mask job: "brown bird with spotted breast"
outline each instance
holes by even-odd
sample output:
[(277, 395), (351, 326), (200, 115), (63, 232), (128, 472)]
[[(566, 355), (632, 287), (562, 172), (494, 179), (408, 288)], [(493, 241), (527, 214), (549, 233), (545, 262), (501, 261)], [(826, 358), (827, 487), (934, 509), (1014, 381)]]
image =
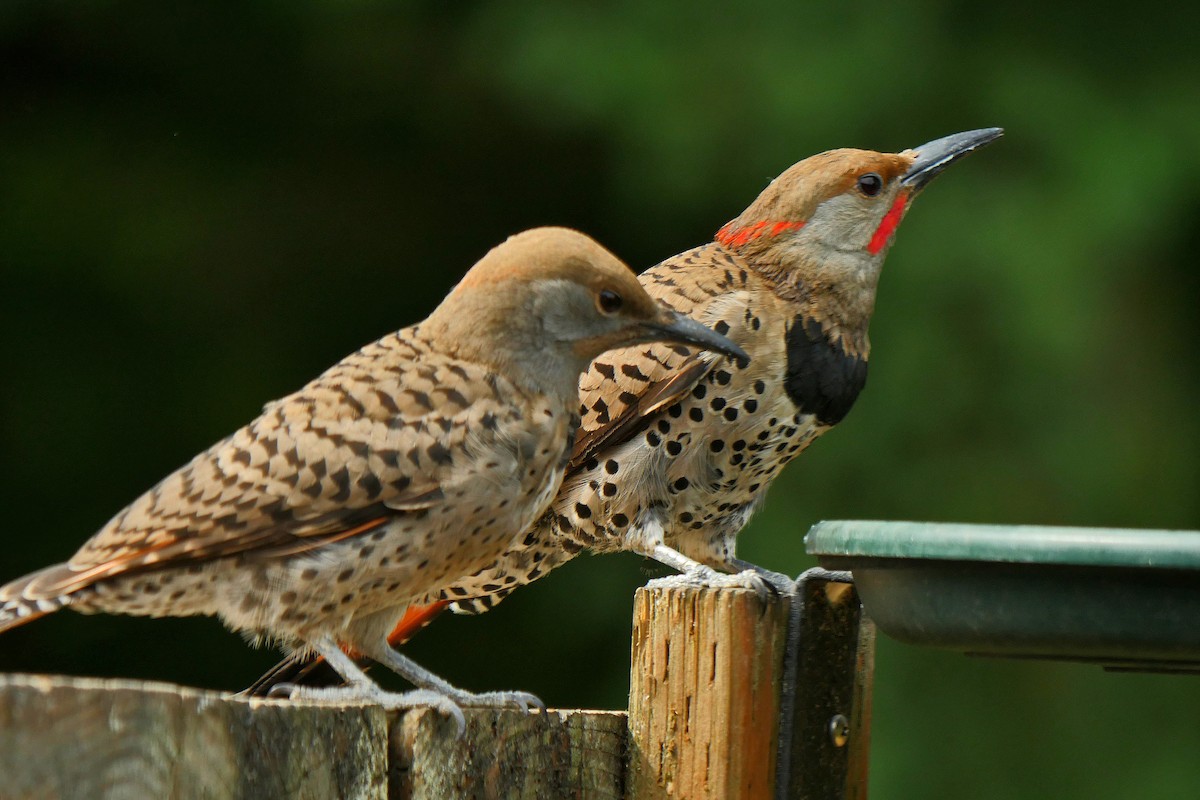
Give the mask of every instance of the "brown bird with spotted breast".
[[(446, 606), (464, 613), (484, 612), (513, 591), (581, 552), (636, 551), (681, 571), (684, 575), (665, 579), (789, 592), (791, 579), (737, 559), (736, 538), (783, 467), (847, 415), (866, 382), (870, 345), (868, 333), (880, 272), (898, 226), (919, 192), (949, 165), (1002, 135), (998, 128), (957, 133), (896, 154), (850, 149), (833, 150), (810, 157), (787, 169), (709, 243), (665, 260), (639, 277), (650, 295), (727, 335), (753, 357), (750, 363), (673, 345), (654, 344), (615, 351), (598, 358), (580, 381), (582, 424), (563, 485), (549, 512), (504, 557), (477, 574), (465, 576), (411, 609), (391, 638), (405, 640)], [(248, 690), (260, 691), (278, 680), (328, 680), (314, 665), (284, 662)]]
[[(520, 692), (473, 694), (452, 687), (391, 648), (385, 639), (412, 601), (442, 591), (450, 581), (494, 563), (545, 509), (559, 488), (577, 427), (578, 377), (594, 357), (609, 349), (652, 340), (680, 342), (745, 357), (731, 342), (650, 298), (624, 264), (590, 239), (574, 231), (550, 227), (516, 235), (487, 254), (424, 322), (389, 335), (349, 356), (297, 392), (267, 405), (260, 417), (200, 454), (120, 512), (65, 563), (52, 566), (0, 587), (0, 632), (64, 607), (82, 611), (156, 616), (217, 615), (232, 629), (325, 657), (349, 685), (330, 689), (296, 688), (293, 697), (367, 700), (393, 707), (432, 705), (462, 720), (460, 705), (537, 704), (536, 697)], [(342, 651), (343, 646), (384, 664), (421, 688), (404, 694), (382, 691)]]

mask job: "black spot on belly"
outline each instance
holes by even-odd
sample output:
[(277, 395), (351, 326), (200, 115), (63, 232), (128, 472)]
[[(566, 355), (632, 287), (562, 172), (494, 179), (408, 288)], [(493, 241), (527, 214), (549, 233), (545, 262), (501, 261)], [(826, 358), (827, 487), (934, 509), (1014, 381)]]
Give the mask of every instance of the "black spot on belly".
[(787, 360), (785, 388), (789, 396), (803, 413), (814, 414), (820, 422), (826, 425), (833, 425), (841, 421), (848, 413), (865, 384), (867, 375), (867, 362), (859, 357), (849, 355), (837, 344), (830, 341), (818, 322), (798, 315), (786, 332)]
[(435, 442), (428, 447), (426, 451), (431, 460), (440, 465), (449, 465), (453, 463), (453, 456), (449, 449), (439, 442)]

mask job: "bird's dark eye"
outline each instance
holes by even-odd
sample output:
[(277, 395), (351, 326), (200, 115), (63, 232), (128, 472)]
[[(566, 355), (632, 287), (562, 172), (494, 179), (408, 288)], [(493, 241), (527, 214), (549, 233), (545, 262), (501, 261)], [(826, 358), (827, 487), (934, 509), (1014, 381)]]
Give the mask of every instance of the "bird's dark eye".
[(597, 298), (597, 303), (600, 310), (606, 314), (613, 314), (619, 311), (623, 304), (623, 299), (619, 294), (611, 290), (605, 289), (600, 292)]
[(883, 187), (883, 180), (877, 173), (867, 173), (858, 178), (857, 185), (860, 192), (868, 197), (873, 197), (879, 194)]

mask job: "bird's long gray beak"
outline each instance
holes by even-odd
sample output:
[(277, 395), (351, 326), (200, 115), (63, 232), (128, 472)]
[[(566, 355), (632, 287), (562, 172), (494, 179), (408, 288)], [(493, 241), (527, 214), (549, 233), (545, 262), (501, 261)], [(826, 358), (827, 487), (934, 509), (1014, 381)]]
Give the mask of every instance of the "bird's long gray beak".
[(748, 364), (750, 360), (749, 356), (735, 343), (686, 315), (672, 311), (668, 313), (671, 321), (664, 323), (646, 323), (645, 327), (656, 334), (655, 338), (659, 338), (686, 344), (695, 345), (704, 349), (724, 354)]
[(902, 184), (910, 189), (914, 195), (951, 164), (975, 150), (1003, 136), (1003, 128), (985, 128), (953, 134), (934, 140), (908, 151), (916, 154), (916, 159), (908, 171), (901, 180)]

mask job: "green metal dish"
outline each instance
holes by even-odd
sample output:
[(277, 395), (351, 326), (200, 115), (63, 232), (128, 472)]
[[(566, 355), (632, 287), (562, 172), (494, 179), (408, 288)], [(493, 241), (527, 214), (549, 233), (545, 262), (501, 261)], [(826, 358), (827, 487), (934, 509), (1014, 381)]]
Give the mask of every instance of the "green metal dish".
[(828, 569), (851, 570), (867, 613), (885, 633), (904, 642), (962, 650), (970, 654), (1098, 662), (1110, 669), (1200, 672), (1200, 531), (1176, 531), (858, 521), (833, 521), (816, 524), (805, 537), (806, 547)]

